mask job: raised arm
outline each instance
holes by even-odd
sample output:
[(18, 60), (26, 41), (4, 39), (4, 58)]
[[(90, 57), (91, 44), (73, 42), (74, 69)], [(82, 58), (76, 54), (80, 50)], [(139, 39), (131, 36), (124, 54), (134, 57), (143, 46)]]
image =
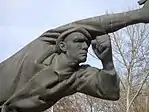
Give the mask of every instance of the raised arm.
[(112, 56), (112, 51), (110, 39), (108, 35), (105, 35), (98, 38), (97, 36), (97, 40), (93, 41), (92, 42), (92, 46), (95, 53), (97, 57), (101, 60), (103, 65), (103, 69), (101, 69), (89, 66), (90, 65), (82, 65), (78, 72), (76, 76), (77, 78), (76, 83), (75, 81), (74, 88), (79, 92), (84, 93), (90, 95), (94, 97), (100, 98), (108, 100), (118, 100), (120, 96), (119, 81), (119, 76), (118, 76), (114, 67)]
[[(104, 36), (99, 36), (94, 40), (92, 42), (92, 48), (96, 56), (101, 60), (103, 67), (103, 68), (99, 74), (101, 79), (101, 83), (103, 80), (103, 85), (106, 87), (102, 90), (106, 92), (102, 94), (106, 94), (108, 95), (104, 97), (108, 99), (115, 99), (119, 98), (119, 77), (116, 72), (113, 62), (112, 53), (112, 49), (110, 37), (109, 35), (102, 35)], [(105, 89), (108, 88), (107, 90)], [(110, 97), (109, 95), (110, 92)]]

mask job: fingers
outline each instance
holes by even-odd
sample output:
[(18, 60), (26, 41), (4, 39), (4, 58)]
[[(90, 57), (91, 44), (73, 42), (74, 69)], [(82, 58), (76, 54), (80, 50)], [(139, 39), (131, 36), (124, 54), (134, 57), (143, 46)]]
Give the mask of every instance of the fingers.
[(104, 35), (96, 37), (96, 41), (99, 43), (103, 43), (109, 41), (110, 41), (110, 36), (106, 34), (107, 35)]
[(97, 39), (97, 47), (101, 52), (105, 49), (111, 47), (111, 41), (109, 35), (104, 35), (101, 37), (97, 37), (96, 41)]
[(110, 41), (110, 36), (106, 34), (107, 35), (97, 36), (96, 39), (92, 40), (91, 43), (92, 45), (101, 44), (106, 42), (110, 42), (111, 40)]
[(95, 49), (99, 52), (97, 53), (101, 53), (107, 48), (111, 48), (111, 41), (109, 35), (105, 34), (107, 35), (104, 35), (96, 37), (96, 39), (94, 40), (92, 40), (91, 44), (92, 42), (92, 49), (95, 50)]
[(111, 43), (110, 36), (106, 34), (107, 35), (100, 36), (95, 38), (97, 39), (93, 40), (92, 41), (92, 48), (95, 54), (98, 58), (102, 60), (108, 57), (107, 56), (107, 55), (111, 55), (112, 49), (111, 51), (112, 47), (111, 49)]

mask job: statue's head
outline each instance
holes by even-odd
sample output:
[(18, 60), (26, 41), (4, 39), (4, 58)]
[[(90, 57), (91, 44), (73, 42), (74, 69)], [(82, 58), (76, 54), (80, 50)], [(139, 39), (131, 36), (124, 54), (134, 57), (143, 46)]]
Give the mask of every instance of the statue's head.
[(85, 62), (87, 58), (87, 54), (89, 46), (90, 46), (91, 38), (91, 37), (88, 31), (82, 28), (75, 28), (71, 29), (68, 29), (70, 30), (66, 31), (60, 35), (57, 41), (56, 45), (57, 51), (59, 54), (62, 53), (66, 54), (66, 55), (69, 59), (73, 60), (78, 63)]

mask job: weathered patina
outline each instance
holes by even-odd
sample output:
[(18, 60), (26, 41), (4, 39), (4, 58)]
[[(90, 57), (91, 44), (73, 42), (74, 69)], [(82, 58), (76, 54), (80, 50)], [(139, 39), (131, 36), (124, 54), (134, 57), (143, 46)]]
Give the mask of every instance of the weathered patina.
[[(119, 79), (114, 67), (112, 57), (112, 52), (110, 39), (107, 34), (116, 31), (129, 25), (140, 23), (149, 23), (149, 15), (147, 14), (149, 10), (149, 0), (147, 0), (138, 3), (145, 5), (142, 8), (127, 12), (99, 16), (77, 21), (54, 29), (49, 30), (44, 33), (15, 54), (6, 60), (0, 63), (0, 98), (1, 112), (41, 112), (45, 110), (53, 105), (60, 99), (65, 96), (73, 94), (77, 92), (83, 93), (99, 98), (110, 100), (115, 100), (119, 99)], [(81, 65), (79, 64), (86, 61), (88, 48), (91, 43), (93, 50), (98, 58), (100, 59), (103, 65), (103, 69), (95, 68), (88, 65)]]

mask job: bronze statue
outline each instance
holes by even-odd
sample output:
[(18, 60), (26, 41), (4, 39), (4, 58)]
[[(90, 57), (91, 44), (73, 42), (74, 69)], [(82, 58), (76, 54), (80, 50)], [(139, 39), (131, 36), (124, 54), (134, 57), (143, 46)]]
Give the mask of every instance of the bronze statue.
[[(33, 41), (18, 52), (6, 60), (0, 63), (0, 98), (1, 112), (41, 112), (47, 109), (56, 103), (60, 98), (79, 92), (87, 94), (95, 97), (104, 99), (109, 100), (119, 100), (119, 78), (115, 70), (113, 63), (112, 56), (112, 52), (110, 38), (107, 34), (116, 31), (129, 25), (140, 23), (149, 23), (149, 17), (147, 14), (149, 10), (149, 0), (143, 0), (138, 4), (145, 4), (142, 8), (127, 12), (99, 16), (82, 20), (77, 21), (54, 29), (49, 30), (44, 33), (38, 38)], [(101, 61), (103, 65), (103, 69), (94, 68), (89, 65), (79, 65), (86, 61), (88, 48), (92, 44), (92, 48), (96, 55)]]

